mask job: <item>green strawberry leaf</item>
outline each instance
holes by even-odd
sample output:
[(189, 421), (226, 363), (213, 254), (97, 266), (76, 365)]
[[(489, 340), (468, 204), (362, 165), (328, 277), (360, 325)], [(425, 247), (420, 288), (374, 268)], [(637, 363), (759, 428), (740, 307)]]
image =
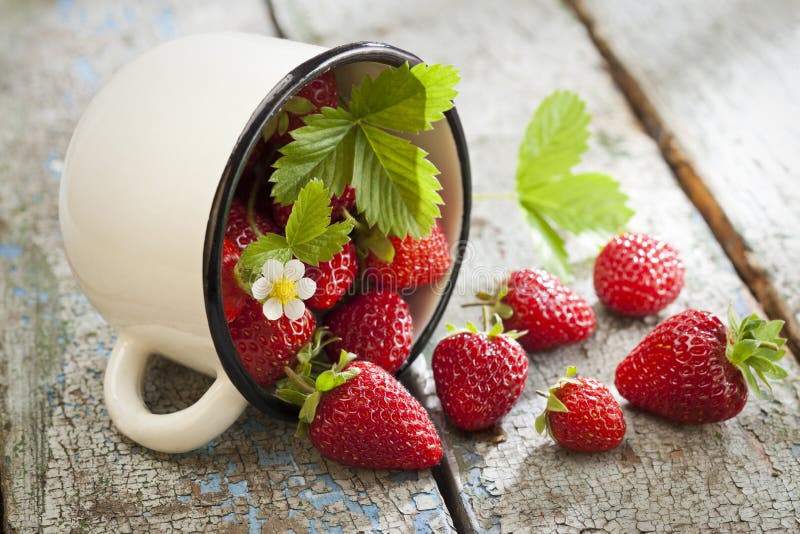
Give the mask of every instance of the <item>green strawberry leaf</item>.
[(619, 184), (613, 179), (605, 175), (596, 173), (569, 175), (536, 185), (529, 185), (520, 195), (520, 202), (525, 210), (537, 214), (564, 230), (576, 235), (588, 230), (604, 230), (612, 234), (620, 230), (634, 212), (625, 205), (628, 197), (619, 190)]
[(303, 116), (304, 126), (292, 131), (293, 141), (280, 149), (283, 156), (274, 163), (275, 171), (269, 179), (274, 183), (272, 195), (280, 204), (287, 205), (292, 204), (297, 198), (302, 187), (314, 178), (320, 179), (331, 194), (338, 195), (342, 193), (352, 171), (353, 143), (355, 122), (353, 116), (342, 108), (323, 108), (320, 113)]
[(360, 87), (354, 87), (352, 92), (351, 111), (354, 116), (374, 126), (397, 131), (411, 133), (432, 129), (432, 123), (442, 119), (443, 113), (453, 107), (452, 99), (458, 94), (455, 88), (460, 79), (457, 70), (450, 66), (419, 64), (410, 69), (408, 62), (395, 69), (385, 69), (374, 79), (366, 75)]
[(556, 91), (542, 101), (528, 126), (519, 151), (519, 164), (517, 170), (517, 183), (526, 186), (550, 180), (568, 173), (570, 169), (580, 162), (581, 156), (586, 150), (589, 133), (588, 126), (592, 117), (585, 112), (585, 104), (577, 94), (567, 91)]
[(622, 229), (634, 212), (626, 204), (628, 197), (620, 191), (619, 183), (610, 177), (599, 173), (574, 173), (573, 168), (580, 160), (587, 147), (590, 117), (585, 111), (585, 104), (576, 94), (558, 90), (543, 101), (529, 124), (519, 150), (516, 187), (519, 203), (533, 232), (533, 244), (539, 255), (543, 267), (560, 278), (567, 279), (571, 272), (562, 232), (578, 235), (588, 235), (604, 241)]
[(345, 221), (331, 224), (331, 216), (330, 197), (321, 180), (314, 179), (306, 184), (300, 192), (287, 222), (286, 229), (286, 240), (293, 254), (299, 259), (305, 263), (316, 266), (321, 262), (330, 261), (342, 248), (349, 240), (349, 234), (353, 227), (353, 221)]
[(437, 191), (442, 188), (435, 176), (438, 172), (435, 166), (426, 159), (426, 153), (406, 140), (367, 125), (362, 125), (355, 135), (355, 152), (352, 185), (356, 192), (356, 202), (370, 226), (377, 226), (383, 233), (403, 237), (408, 234), (417, 240), (429, 234), (440, 211), (437, 206), (443, 202)]
[[(385, 234), (421, 238), (429, 233), (443, 201), (437, 192), (442, 187), (436, 177), (439, 171), (427, 158), (427, 153), (409, 141), (385, 131), (390, 130), (410, 134), (430, 129), (451, 106), (459, 76), (455, 68), (439, 65), (417, 65), (411, 68), (406, 64), (395, 69), (387, 68), (374, 79), (366, 76), (361, 86), (353, 88), (350, 111), (342, 107), (321, 109), (319, 113), (303, 116), (304, 126), (291, 132), (294, 140), (280, 149), (282, 155), (274, 165), (275, 171), (269, 180), (274, 184), (272, 194), (276, 201), (284, 205), (293, 204), (304, 186), (314, 178), (320, 179), (332, 196), (341, 194), (346, 184), (351, 183), (356, 191), (357, 202), (370, 226), (376, 226)], [(291, 107), (300, 107), (296, 101)]]

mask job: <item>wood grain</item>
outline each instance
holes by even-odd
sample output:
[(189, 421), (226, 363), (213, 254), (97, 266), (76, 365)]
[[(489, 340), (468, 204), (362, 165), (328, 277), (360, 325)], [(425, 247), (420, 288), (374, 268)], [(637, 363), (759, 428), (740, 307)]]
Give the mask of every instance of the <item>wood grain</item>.
[[(797, 365), (789, 358), (790, 378), (777, 388), (774, 401), (752, 401), (734, 421), (699, 427), (679, 427), (624, 405), (629, 430), (623, 447), (606, 455), (582, 455), (565, 452), (534, 432), (533, 420), (544, 404), (534, 393), (562, 375), (567, 364), (575, 363), (582, 373), (612, 384), (614, 367), (658, 321), (685, 308), (696, 307), (723, 314), (730, 300), (741, 314), (758, 307), (704, 221), (676, 183), (657, 146), (643, 130), (607, 72), (607, 65), (570, 9), (557, 1), (484, 3), (416, 0), (401, 3), (350, 2), (345, 6), (310, 0), (276, 2), (278, 21), (291, 38), (333, 44), (360, 39), (383, 40), (412, 51), (428, 61), (456, 64), (463, 77), (457, 104), (469, 142), (476, 193), (512, 191), (517, 146), (536, 104), (556, 87), (579, 91), (594, 116), (592, 146), (580, 167), (607, 172), (620, 179), (637, 212), (629, 227), (659, 235), (679, 247), (688, 269), (687, 284), (679, 300), (658, 316), (642, 320), (623, 319), (607, 313), (595, 300), (590, 279), (591, 261), (578, 262), (573, 287), (593, 303), (599, 322), (595, 335), (583, 344), (531, 356), (531, 372), (525, 394), (497, 433), (470, 436), (451, 428), (441, 414), (429, 375), (417, 376), (436, 421), (442, 426), (447, 449), (445, 471), (454, 475), (448, 503), (457, 523), (474, 532), (674, 531), (789, 531), (798, 529), (800, 465)], [(522, 217), (511, 202), (475, 202), (468, 258), (444, 321), (459, 324), (478, 315), (459, 307), (473, 292), (514, 267), (537, 264)]]
[[(121, 437), (110, 421), (103, 402), (102, 377), (115, 333), (94, 311), (74, 282), (61, 247), (57, 216), (59, 179), (63, 156), (73, 128), (92, 95), (114, 71), (143, 50), (174, 37), (199, 31), (232, 30), (269, 33), (271, 23), (262, 1), (229, 2), (157, 0), (143, 2), (62, 1), (58, 2), (0, 2), (0, 195), (0, 416), (2, 423), (0, 478), (3, 501), (3, 531), (36, 532), (232, 531), (236, 532), (335, 531), (449, 531), (453, 527), (430, 472), (403, 473), (346, 469), (323, 460), (308, 443), (293, 438), (294, 428), (249, 409), (229, 431), (203, 449), (177, 456), (150, 452)], [(155, 411), (170, 411), (193, 402), (209, 384), (206, 379), (161, 359), (153, 361), (146, 384), (146, 399)]]
[(794, 148), (800, 132), (796, 123), (800, 108), (795, 96), (800, 83), (798, 49), (800, 45), (800, 6), (791, 0), (763, 3), (744, 0), (733, 2), (637, 2), (621, 0), (598, 2), (576, 0), (573, 5), (612, 67), (612, 73), (664, 153), (684, 189), (702, 213), (739, 272), (771, 317), (787, 320), (787, 332), (795, 353), (800, 349), (800, 255), (800, 243), (793, 229), (800, 225), (800, 190), (800, 157)]

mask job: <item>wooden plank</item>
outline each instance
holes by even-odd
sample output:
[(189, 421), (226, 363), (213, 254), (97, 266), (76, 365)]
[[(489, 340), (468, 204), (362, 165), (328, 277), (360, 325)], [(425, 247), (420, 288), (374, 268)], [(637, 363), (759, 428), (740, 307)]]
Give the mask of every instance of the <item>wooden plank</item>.
[[(429, 375), (418, 376), (430, 410), (443, 428), (447, 450), (444, 472), (452, 474), (450, 505), (456, 523), (471, 531), (509, 532), (648, 531), (797, 531), (800, 511), (800, 432), (798, 428), (798, 369), (791, 356), (787, 364), (792, 377), (776, 388), (775, 401), (751, 401), (740, 416), (722, 424), (682, 428), (625, 406), (628, 431), (623, 447), (604, 456), (567, 453), (535, 433), (532, 423), (544, 404), (534, 393), (562, 375), (567, 364), (575, 363), (583, 373), (611, 385), (615, 366), (658, 321), (689, 306), (724, 313), (731, 298), (740, 313), (757, 307), (707, 226), (676, 184), (655, 143), (642, 130), (605, 70), (606, 66), (584, 29), (568, 8), (556, 1), (479, 3), (412, 1), (375, 6), (366, 0), (334, 6), (323, 1), (276, 1), (278, 21), (291, 38), (330, 44), (359, 39), (379, 39), (410, 50), (427, 60), (456, 64), (464, 77), (457, 103), (469, 142), (476, 193), (512, 191), (518, 142), (537, 103), (555, 88), (575, 89), (586, 99), (593, 116), (593, 144), (581, 167), (606, 171), (621, 180), (637, 212), (629, 227), (660, 235), (680, 248), (688, 268), (687, 285), (679, 300), (658, 316), (643, 320), (623, 319), (609, 314), (596, 302), (590, 280), (591, 261), (580, 262), (573, 287), (593, 303), (599, 322), (595, 336), (580, 345), (531, 356), (531, 371), (525, 394), (496, 434), (468, 435), (451, 428), (441, 415)], [(475, 202), (468, 257), (445, 321), (459, 324), (478, 315), (459, 307), (477, 289), (509, 269), (537, 264), (522, 217), (510, 202)]]
[[(115, 70), (139, 52), (169, 38), (200, 31), (229, 30), (268, 32), (271, 25), (264, 4), (256, 0), (232, 3), (156, 0), (145, 2), (66, 0), (59, 2), (3, 2), (0, 6), (0, 138), (0, 416), (3, 428), (0, 473), (4, 509), (3, 531), (233, 531), (237, 532), (451, 530), (451, 521), (430, 473), (396, 473), (346, 469), (323, 460), (308, 443), (293, 438), (293, 425), (274, 421), (250, 409), (235, 426), (204, 449), (178, 456), (149, 452), (121, 437), (113, 428), (103, 404), (102, 375), (115, 332), (97, 315), (73, 281), (60, 243), (57, 213), (60, 168), (71, 132), (91, 96)], [(209, 385), (206, 379), (159, 359), (149, 371), (147, 398), (154, 410), (166, 411), (190, 404)]]
[(711, 0), (706, 2), (674, 1), (639, 2), (623, 0), (606, 2), (575, 0), (575, 9), (591, 30), (593, 37), (612, 65), (613, 74), (655, 138), (680, 181), (707, 220), (737, 268), (771, 316), (784, 318), (795, 353), (800, 349), (800, 245), (794, 230), (800, 226), (800, 155), (795, 148), (800, 132), (796, 119), (800, 114), (800, 105), (795, 96), (800, 85), (800, 31), (800, 10), (796, 1), (782, 0), (772, 2)]

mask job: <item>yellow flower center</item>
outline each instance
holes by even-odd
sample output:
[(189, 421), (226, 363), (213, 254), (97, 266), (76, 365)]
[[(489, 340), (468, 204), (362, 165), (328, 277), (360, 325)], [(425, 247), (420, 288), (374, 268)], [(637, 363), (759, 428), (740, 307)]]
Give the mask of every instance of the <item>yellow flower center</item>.
[(297, 297), (296, 281), (290, 280), (284, 277), (282, 277), (273, 282), (272, 291), (272, 297), (276, 298), (284, 306)]

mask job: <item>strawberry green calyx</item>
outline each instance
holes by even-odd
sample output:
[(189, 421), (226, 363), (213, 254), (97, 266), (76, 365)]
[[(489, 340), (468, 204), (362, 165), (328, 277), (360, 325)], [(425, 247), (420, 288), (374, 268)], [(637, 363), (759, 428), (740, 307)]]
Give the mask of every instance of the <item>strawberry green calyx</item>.
[(313, 422), (317, 408), (324, 394), (345, 383), (359, 374), (361, 369), (356, 368), (344, 370), (356, 357), (357, 355), (341, 350), (340, 359), (328, 369), (320, 373), (314, 380), (311, 376), (311, 366), (303, 363), (298, 364), (297, 372), (288, 367), (284, 368), (288, 378), (280, 382), (275, 396), (285, 401), (301, 407), (298, 417), (299, 421), (296, 436), (305, 435), (309, 425)]
[(496, 313), (490, 321), (488, 315), (484, 314), (484, 330), (479, 330), (472, 322), (467, 321), (464, 328), (458, 328), (452, 324), (447, 323), (446, 327), (448, 332), (445, 337), (449, 337), (461, 333), (470, 333), (483, 335), (490, 339), (500, 336), (516, 339), (527, 333), (514, 330), (505, 331), (501, 318)]
[(488, 307), (489, 311), (492, 315), (496, 315), (503, 319), (509, 319), (514, 314), (512, 307), (502, 301), (509, 291), (508, 284), (508, 278), (502, 282), (498, 284), (496, 288), (493, 292), (479, 291), (475, 295), (478, 300), (477, 302), (469, 303), (462, 305), (462, 307)]
[(322, 366), (327, 369), (328, 365), (317, 358), (325, 347), (330, 344), (340, 340), (340, 338), (331, 335), (330, 330), (326, 327), (322, 327), (315, 331), (311, 341), (301, 348), (297, 355), (298, 364), (295, 369), (296, 373), (302, 376), (309, 376), (314, 366)]
[(787, 376), (787, 371), (775, 363), (785, 356), (786, 350), (782, 348), (787, 340), (778, 336), (785, 322), (780, 320), (767, 321), (753, 314), (740, 319), (730, 305), (727, 313), (729, 325), (726, 353), (728, 360), (742, 372), (750, 389), (761, 399), (763, 393), (755, 376), (760, 379), (771, 393), (770, 379), (777, 380)]
[(542, 434), (546, 431), (549, 436), (554, 439), (552, 433), (547, 416), (548, 412), (560, 412), (565, 413), (569, 411), (558, 397), (561, 387), (568, 383), (579, 384), (579, 382), (574, 378), (577, 374), (577, 368), (574, 366), (568, 366), (565, 375), (556, 384), (549, 388), (547, 392), (537, 391), (537, 394), (547, 399), (547, 403), (545, 409), (539, 414), (535, 420), (535, 429), (537, 433)]

